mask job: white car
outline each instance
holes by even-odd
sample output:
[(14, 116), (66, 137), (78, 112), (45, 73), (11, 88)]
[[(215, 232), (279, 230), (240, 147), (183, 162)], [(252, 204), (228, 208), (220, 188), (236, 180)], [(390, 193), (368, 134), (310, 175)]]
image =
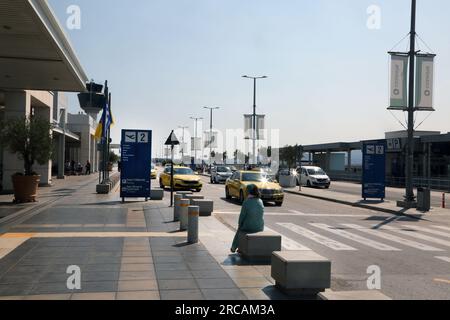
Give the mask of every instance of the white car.
[(313, 166), (304, 166), (297, 169), (297, 181), (299, 185), (311, 187), (325, 187), (326, 189), (330, 188), (331, 180), (324, 170), (322, 168)]

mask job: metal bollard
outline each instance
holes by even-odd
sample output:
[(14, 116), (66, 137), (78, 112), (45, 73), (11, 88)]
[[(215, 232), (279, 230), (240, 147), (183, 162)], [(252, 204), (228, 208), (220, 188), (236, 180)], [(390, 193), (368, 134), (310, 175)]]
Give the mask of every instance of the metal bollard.
[(199, 206), (189, 206), (188, 209), (188, 243), (192, 244), (197, 243), (198, 243), (198, 231), (199, 211)]
[(182, 199), (180, 200), (179, 211), (179, 216), (180, 226), (180, 230), (187, 230), (188, 224), (188, 208), (190, 205), (190, 200), (186, 199)]
[(173, 221), (176, 222), (178, 222), (180, 218), (179, 208), (181, 199), (183, 198), (183, 196), (178, 194), (174, 196), (174, 211), (173, 215), (174, 215)]

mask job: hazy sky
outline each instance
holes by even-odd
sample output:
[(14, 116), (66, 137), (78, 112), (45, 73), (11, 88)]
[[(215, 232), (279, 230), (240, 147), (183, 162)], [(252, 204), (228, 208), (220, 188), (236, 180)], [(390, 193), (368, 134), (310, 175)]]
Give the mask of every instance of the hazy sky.
[[(107, 0), (51, 0), (51, 4), (64, 27), (89, 77), (101, 82), (108, 78), (113, 96), (113, 109), (117, 122), (113, 130), (113, 138), (118, 142), (121, 128), (142, 128), (154, 130), (155, 151), (172, 130), (180, 125), (194, 126), (190, 116), (201, 116), (209, 120), (208, 112), (202, 106), (221, 106), (214, 120), (219, 129), (243, 127), (243, 113), (250, 113), (252, 102), (252, 82), (241, 78), (243, 74), (266, 75), (270, 78), (259, 83), (258, 98), (259, 111), (267, 115), (267, 127), (281, 130), (281, 144), (308, 144), (339, 141), (352, 141), (383, 137), (384, 131), (401, 130), (400, 126), (386, 109), (388, 102), (388, 51), (409, 32), (410, 0), (214, 0), (137, 0), (129, 1)], [(420, 129), (449, 132), (450, 114), (450, 41), (448, 36), (450, 29), (450, 2), (446, 0), (418, 0), (418, 33), (438, 55), (437, 61), (435, 106), (437, 110)], [(81, 30), (66, 30), (67, 7), (74, 4), (81, 8)], [(367, 7), (377, 4), (381, 9), (381, 29), (370, 30), (367, 26)], [(71, 111), (78, 111), (76, 100), (72, 99)], [(405, 41), (396, 49), (405, 50), (409, 42)], [(427, 113), (421, 113), (418, 121), (426, 117)], [(404, 114), (396, 113), (403, 120)], [(205, 119), (205, 127), (210, 125)]]

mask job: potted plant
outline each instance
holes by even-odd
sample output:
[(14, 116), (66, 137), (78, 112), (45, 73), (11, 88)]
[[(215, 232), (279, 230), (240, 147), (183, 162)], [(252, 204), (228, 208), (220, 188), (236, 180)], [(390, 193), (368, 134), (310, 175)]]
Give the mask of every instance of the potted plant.
[(51, 159), (53, 146), (50, 121), (31, 116), (29, 117), (24, 117), (9, 119), (2, 124), (0, 131), (0, 141), (5, 149), (17, 155), (24, 163), (24, 170), (13, 175), (12, 178), (15, 199), (14, 203), (32, 202), (36, 201), (37, 190), (40, 180), (40, 176), (32, 170), (35, 163), (42, 165), (46, 164)]

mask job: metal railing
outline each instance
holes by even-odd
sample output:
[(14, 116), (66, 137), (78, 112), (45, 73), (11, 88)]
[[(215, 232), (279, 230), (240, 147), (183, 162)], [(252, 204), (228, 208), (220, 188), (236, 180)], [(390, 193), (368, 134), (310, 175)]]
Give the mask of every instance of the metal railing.
[[(430, 188), (431, 190), (442, 191), (450, 192), (450, 179), (447, 177), (434, 177), (429, 179), (421, 177), (415, 177), (413, 180), (414, 187), (417, 188), (421, 187), (424, 188)], [(361, 183), (362, 179), (362, 175), (357, 173), (356, 174), (350, 173), (339, 173), (333, 172), (329, 174), (331, 180), (338, 181), (350, 182)], [(386, 185), (389, 187), (404, 187), (406, 178), (402, 177), (386, 177)]]

